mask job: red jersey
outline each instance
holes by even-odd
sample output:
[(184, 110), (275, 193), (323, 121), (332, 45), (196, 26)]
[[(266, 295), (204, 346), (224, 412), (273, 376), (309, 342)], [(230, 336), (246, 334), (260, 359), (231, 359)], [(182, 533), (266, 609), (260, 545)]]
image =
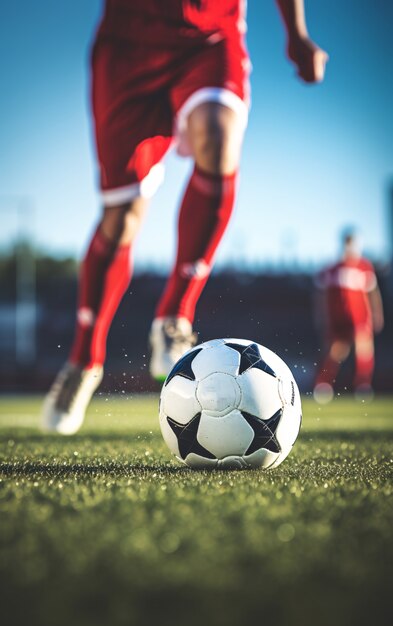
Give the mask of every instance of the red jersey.
[(362, 258), (354, 258), (341, 261), (321, 273), (317, 280), (317, 285), (326, 291), (327, 299), (328, 313), (331, 323), (349, 323), (354, 326), (371, 325), (371, 312), (368, 293), (376, 287), (376, 278), (373, 266), (370, 262)]
[(214, 36), (229, 36), (235, 32), (245, 32), (245, 0), (106, 0), (104, 15), (99, 30), (99, 35), (112, 36), (121, 39), (125, 39), (153, 46), (168, 45), (173, 46), (191, 44), (196, 41)]

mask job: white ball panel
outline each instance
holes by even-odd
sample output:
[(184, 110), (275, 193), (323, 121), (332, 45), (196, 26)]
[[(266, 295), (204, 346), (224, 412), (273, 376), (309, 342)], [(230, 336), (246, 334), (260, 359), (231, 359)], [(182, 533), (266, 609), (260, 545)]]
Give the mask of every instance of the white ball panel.
[(266, 469), (272, 466), (276, 460), (280, 457), (280, 453), (275, 453), (265, 449), (259, 449), (249, 455), (243, 457), (247, 463), (249, 467), (256, 468), (261, 468)]
[(245, 346), (245, 347), (256, 342), (253, 341), (244, 339), (232, 338), (227, 338), (223, 341), (225, 341), (225, 343), (232, 343), (240, 345)]
[(194, 453), (189, 453), (184, 461), (186, 465), (194, 469), (207, 469), (211, 470), (216, 468), (218, 463), (218, 459), (208, 459), (200, 456)]
[(301, 399), (299, 390), (294, 378), (292, 376), (285, 378), (281, 379), (280, 384), (280, 393), (283, 400), (285, 404), (292, 407), (293, 407), (300, 415), (302, 411), (301, 406)]
[(218, 461), (218, 468), (225, 470), (243, 470), (249, 468), (249, 466), (245, 460), (245, 457), (239, 456), (229, 456), (222, 459)]
[(171, 452), (178, 457), (180, 457), (180, 453), (178, 445), (178, 441), (176, 436), (172, 429), (167, 422), (167, 418), (165, 414), (161, 408), (159, 416), (159, 421), (162, 435), (165, 442)]
[(223, 345), (226, 343), (226, 339), (213, 339), (215, 340), (210, 340), (201, 344), (197, 345), (194, 349), (197, 349), (203, 347), (203, 349), (207, 349)]
[(255, 368), (251, 368), (236, 378), (239, 384), (242, 392), (242, 397), (240, 402), (239, 409), (262, 419), (270, 419), (278, 410), (282, 408), (282, 404), (278, 389), (278, 380), (269, 374)]
[(292, 450), (292, 446), (282, 449), (282, 451), (277, 456), (277, 457), (269, 467), (269, 469), (273, 469), (280, 465), (287, 457), (291, 451)]
[(197, 435), (198, 442), (206, 449), (220, 459), (233, 455), (243, 455), (250, 445), (254, 437), (254, 431), (246, 421), (238, 410), (235, 410), (223, 417), (217, 417), (210, 415), (207, 411), (202, 411), (201, 418)]
[(290, 405), (285, 405), (282, 416), (276, 431), (276, 437), (282, 450), (291, 449), (298, 436), (301, 423), (301, 414), (298, 409)]
[(162, 389), (161, 404), (163, 412), (177, 422), (182, 424), (186, 424), (197, 414), (202, 410), (196, 396), (197, 382), (188, 379), (181, 376), (176, 376)]
[(197, 379), (201, 380), (214, 372), (222, 372), (228, 374), (236, 375), (238, 372), (240, 361), (240, 357), (239, 353), (227, 347), (222, 343), (211, 348), (203, 349), (195, 358), (192, 363), (192, 369)]
[(210, 414), (215, 416), (224, 415), (230, 411), (238, 407), (241, 397), (241, 391), (239, 386), (235, 377), (221, 372), (216, 372), (205, 378), (198, 383), (196, 394), (197, 399), (202, 409), (209, 411)]
[(294, 409), (298, 412), (301, 417), (303, 412), (302, 409), (301, 398), (299, 389), (295, 381), (293, 381), (295, 386), (295, 396)]

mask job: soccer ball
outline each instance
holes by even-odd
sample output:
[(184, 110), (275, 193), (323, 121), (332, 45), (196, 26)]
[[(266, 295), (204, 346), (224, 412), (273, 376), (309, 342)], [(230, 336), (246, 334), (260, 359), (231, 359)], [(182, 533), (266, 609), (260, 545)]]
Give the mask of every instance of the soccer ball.
[(272, 468), (278, 466), (288, 455), (299, 433), (302, 416), (299, 390), (288, 366), (272, 351), (252, 341), (236, 339), (217, 339), (202, 344), (188, 351), (175, 365), (165, 381), (160, 398), (160, 425), (163, 437), (171, 452), (181, 461), (190, 467), (198, 469), (211, 469)]

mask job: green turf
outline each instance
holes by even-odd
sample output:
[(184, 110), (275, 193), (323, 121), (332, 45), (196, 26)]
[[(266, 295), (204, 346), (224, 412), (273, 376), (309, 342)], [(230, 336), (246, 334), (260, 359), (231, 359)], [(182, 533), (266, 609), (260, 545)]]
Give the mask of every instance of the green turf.
[(171, 458), (159, 434), (156, 396), (128, 398), (116, 396), (94, 400), (81, 433), (69, 439), (42, 435), (37, 427), (40, 399), (4, 399), (0, 401), (0, 579), (2, 624), (66, 626), (169, 624), (232, 626), (250, 623), (352, 626), (389, 623), (393, 534), (392, 479), (393, 399), (379, 399), (370, 404), (354, 403), (351, 399), (339, 398), (327, 407), (318, 407), (310, 400), (305, 400), (302, 432), (288, 460), (272, 472), (192, 472)]

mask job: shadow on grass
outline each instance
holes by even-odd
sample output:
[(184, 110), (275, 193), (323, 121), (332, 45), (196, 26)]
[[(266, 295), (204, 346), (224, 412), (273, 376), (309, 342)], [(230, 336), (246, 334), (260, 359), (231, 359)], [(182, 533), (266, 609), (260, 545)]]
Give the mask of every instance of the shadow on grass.
[(38, 476), (64, 478), (71, 476), (91, 476), (104, 475), (122, 477), (130, 477), (136, 474), (149, 474), (151, 475), (159, 473), (161, 479), (162, 476), (187, 475), (192, 471), (184, 466), (179, 467), (161, 464), (149, 465), (141, 463), (106, 461), (102, 463), (76, 463), (65, 465), (63, 463), (47, 462), (35, 462), (0, 463), (0, 474), (7, 477), (32, 476)]
[(29, 443), (47, 445), (70, 446), (75, 448), (78, 444), (93, 443), (126, 443), (132, 441), (137, 443), (150, 442), (158, 440), (163, 441), (160, 432), (151, 433), (146, 431), (124, 432), (118, 431), (88, 432), (67, 436), (52, 434), (45, 434), (35, 429), (19, 428), (10, 428), (0, 430), (0, 441), (8, 440), (10, 439), (16, 443)]
[[(137, 431), (133, 432), (125, 431), (82, 432), (72, 436), (65, 436), (41, 433), (34, 429), (11, 429), (0, 431), (0, 442), (11, 440), (16, 444), (36, 444), (49, 447), (53, 445), (64, 450), (69, 447), (77, 449), (78, 445), (91, 444), (117, 444), (122, 445), (132, 443), (139, 444), (143, 443), (162, 442), (162, 435), (158, 432)], [(352, 430), (339, 430), (317, 431), (302, 429), (299, 435), (299, 441), (315, 441), (332, 442), (336, 440), (365, 444), (393, 440), (393, 430), (388, 429)]]
[[(22, 433), (12, 430), (2, 432), (2, 442), (12, 439), (13, 444), (10, 450), (10, 457), (15, 456), (13, 461), (6, 460), (0, 464), (0, 474), (6, 477), (34, 477), (39, 476), (48, 478), (85, 477), (107, 476), (123, 478), (147, 475), (159, 474), (161, 479), (164, 476), (189, 476), (196, 472), (184, 466), (156, 461), (149, 463), (116, 460), (112, 457), (120, 456), (125, 459), (127, 450), (124, 446), (129, 446), (130, 456), (134, 454), (142, 456), (141, 450), (131, 448), (133, 443), (141, 445), (146, 442), (150, 444), (162, 441), (161, 435), (157, 433), (151, 434), (144, 431), (133, 433), (110, 432), (77, 434), (71, 438), (26, 431)], [(355, 444), (359, 451), (364, 451), (375, 445), (386, 446), (393, 438), (393, 432), (389, 430), (349, 431), (333, 430), (322, 432), (302, 432), (298, 440), (305, 444), (312, 442), (312, 449), (306, 458), (302, 460), (301, 469), (287, 464), (273, 472), (277, 474), (290, 474), (293, 479), (309, 467), (314, 471), (314, 463), (318, 460), (327, 460), (331, 455), (328, 450), (321, 456), (321, 451), (314, 455), (313, 450), (326, 444), (338, 446), (343, 443)], [(100, 454), (100, 460), (90, 458), (94, 455), (81, 451), (87, 458), (86, 462), (74, 462), (73, 451), (78, 449), (78, 446), (90, 446)], [(29, 454), (29, 444), (43, 446), (43, 460), (28, 460)], [(71, 456), (69, 460), (45, 460), (45, 457), (63, 456)], [(105, 449), (99, 449), (104, 444), (114, 445), (114, 449), (112, 454)], [(20, 457), (20, 448), (15, 455), (14, 446), (24, 446), (23, 457)], [(37, 459), (38, 451), (34, 450), (33, 456)]]

